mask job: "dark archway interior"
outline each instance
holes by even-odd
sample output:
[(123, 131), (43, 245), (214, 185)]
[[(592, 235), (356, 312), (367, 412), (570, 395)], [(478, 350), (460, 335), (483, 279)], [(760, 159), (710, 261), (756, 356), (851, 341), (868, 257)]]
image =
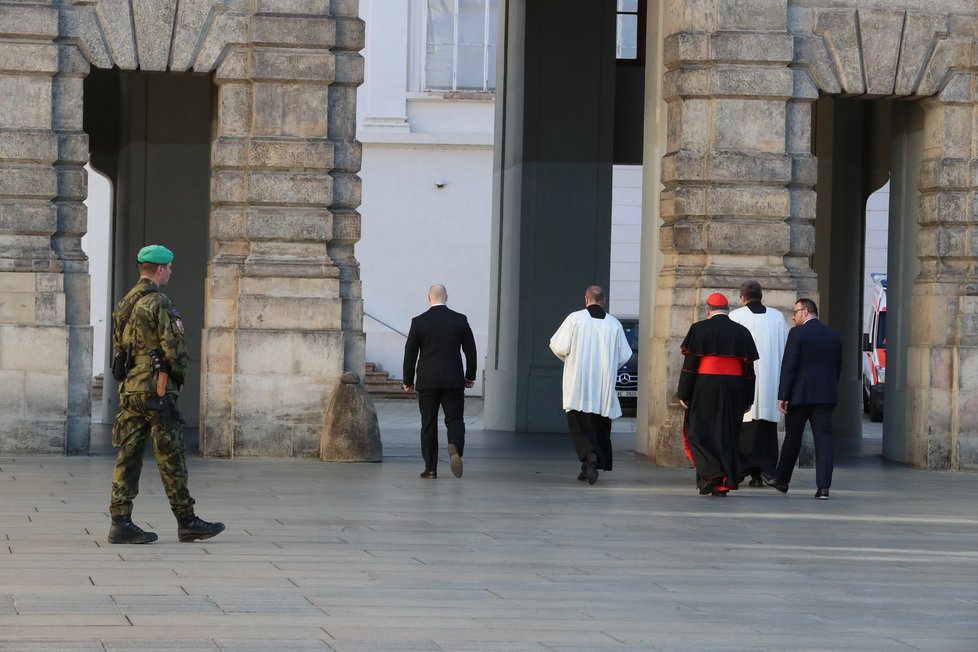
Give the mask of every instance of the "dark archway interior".
[[(139, 278), (135, 265), (137, 251), (146, 244), (164, 244), (175, 252), (173, 278), (165, 290), (182, 314), (192, 364), (181, 397), (181, 409), (189, 425), (196, 426), (199, 420), (201, 336), (204, 320), (204, 286), (209, 247), (209, 235), (212, 120), (215, 93), (210, 75), (154, 73), (93, 69), (84, 83), (84, 129), (89, 136), (91, 165), (109, 177), (115, 190), (109, 279), (92, 279), (93, 293), (107, 287), (111, 306), (120, 299)], [(117, 407), (117, 390), (109, 376), (106, 381), (102, 420), (109, 423)]]
[(864, 329), (863, 289), (866, 203), (871, 194), (891, 180), (887, 253), (887, 326), (885, 412), (881, 453), (892, 460), (906, 461), (906, 409), (905, 400), (907, 349), (910, 343), (910, 323), (908, 311), (900, 309), (910, 303), (912, 284), (920, 266), (915, 253), (917, 230), (917, 168), (921, 157), (922, 111), (918, 102), (823, 97), (817, 101), (814, 113), (813, 144), (818, 161), (817, 202), (815, 226), (816, 245), (812, 263), (818, 279), (820, 317), (839, 332), (845, 345), (839, 404), (834, 415), (833, 433), (838, 440), (861, 438), (863, 427), (863, 364), (862, 333)]

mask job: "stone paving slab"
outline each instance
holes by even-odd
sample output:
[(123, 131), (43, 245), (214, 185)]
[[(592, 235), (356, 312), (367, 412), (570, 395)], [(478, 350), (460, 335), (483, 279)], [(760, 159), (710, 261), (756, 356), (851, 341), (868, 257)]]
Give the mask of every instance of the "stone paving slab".
[(435, 481), (421, 481), (415, 404), (379, 405), (386, 457), (382, 464), (328, 464), (312, 460), (190, 459), (190, 484), (202, 517), (224, 521), (229, 529), (214, 540), (185, 544), (176, 542), (176, 526), (150, 459), (133, 518), (160, 533), (160, 542), (144, 546), (113, 546), (105, 543), (111, 456), (0, 459), (0, 650), (241, 650), (699, 650), (978, 650), (978, 474), (914, 471), (871, 456), (839, 459), (831, 501), (814, 501), (814, 471), (800, 468), (788, 495), (748, 487), (723, 500), (696, 495), (691, 469), (660, 469), (630, 450), (634, 424), (615, 422), (615, 468), (592, 487), (574, 480), (578, 470), (567, 437), (482, 431), (479, 414), (470, 414), (463, 479), (446, 474)]

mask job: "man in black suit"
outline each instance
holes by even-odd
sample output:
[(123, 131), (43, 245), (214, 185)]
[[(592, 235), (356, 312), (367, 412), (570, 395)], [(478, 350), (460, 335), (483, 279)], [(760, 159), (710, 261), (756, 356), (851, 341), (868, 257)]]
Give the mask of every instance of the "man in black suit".
[(811, 422), (814, 439), (816, 463), (816, 499), (828, 499), (833, 469), (833, 447), (831, 429), (832, 413), (837, 401), (837, 383), (841, 375), (842, 343), (839, 335), (819, 321), (817, 307), (811, 299), (801, 298), (794, 305), (792, 318), (796, 326), (788, 334), (782, 363), (778, 395), (780, 411), (786, 415), (786, 433), (775, 475), (763, 474), (764, 482), (786, 494), (800, 450), (802, 438), (806, 422)]
[[(465, 316), (447, 308), (447, 290), (442, 284), (431, 285), (428, 293), (429, 311), (413, 318), (406, 343), (403, 366), (403, 390), (409, 392), (417, 388), (421, 418), (421, 446), (425, 469), (420, 478), (431, 479), (437, 478), (438, 447), (437, 424), (439, 408), (443, 409), (451, 469), (455, 477), (461, 477), (465, 430), (463, 418), (464, 389), (473, 387), (476, 374), (476, 349), (473, 334)], [(465, 370), (463, 374), (460, 350), (465, 356)], [(417, 368), (417, 379), (415, 383), (415, 368)]]

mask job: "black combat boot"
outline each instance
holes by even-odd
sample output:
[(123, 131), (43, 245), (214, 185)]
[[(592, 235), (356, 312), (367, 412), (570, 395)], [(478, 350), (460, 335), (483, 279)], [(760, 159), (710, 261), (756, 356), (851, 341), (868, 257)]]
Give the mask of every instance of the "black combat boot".
[(114, 544), (143, 544), (157, 541), (158, 537), (156, 533), (145, 531), (133, 523), (129, 515), (112, 516), (112, 524), (109, 531), (108, 538), (108, 542)]
[(225, 525), (219, 522), (211, 523), (203, 520), (196, 516), (192, 516), (178, 521), (178, 538), (180, 542), (192, 542), (196, 540), (203, 540), (211, 538), (224, 531)]

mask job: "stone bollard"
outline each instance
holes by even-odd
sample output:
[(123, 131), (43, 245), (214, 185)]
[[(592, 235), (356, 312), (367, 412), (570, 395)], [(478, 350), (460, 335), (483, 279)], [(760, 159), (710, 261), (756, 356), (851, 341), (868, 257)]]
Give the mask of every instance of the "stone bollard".
[(382, 444), (375, 406), (360, 381), (360, 377), (349, 372), (342, 375), (339, 387), (335, 390), (325, 414), (321, 444), (321, 460), (326, 461), (349, 462), (382, 462)]

